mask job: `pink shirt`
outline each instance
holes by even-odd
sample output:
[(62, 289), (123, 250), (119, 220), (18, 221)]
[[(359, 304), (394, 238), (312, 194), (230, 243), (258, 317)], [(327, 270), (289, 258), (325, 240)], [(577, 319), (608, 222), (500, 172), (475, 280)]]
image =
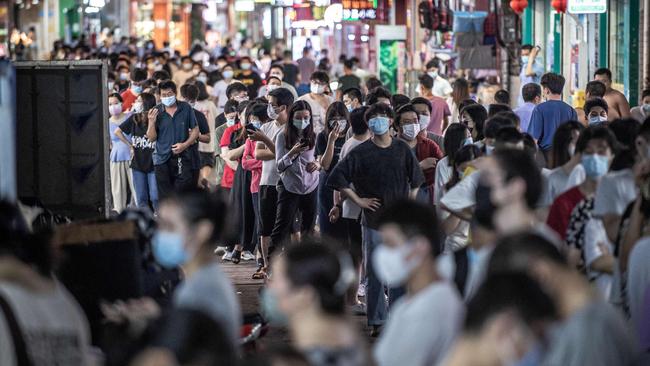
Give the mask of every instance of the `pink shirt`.
[(432, 109), (430, 117), (430, 122), (426, 130), (438, 135), (442, 135), (442, 129), (443, 119), (446, 115), (448, 118), (451, 114), (449, 107), (447, 103), (444, 98), (433, 96), (428, 98), (432, 105)]
[(246, 139), (244, 151), (242, 158), (242, 165), (243, 169), (251, 171), (251, 184), (250, 189), (251, 193), (258, 193), (259, 191), (260, 182), (262, 169), (262, 161), (255, 159), (255, 150), (256, 142), (250, 139)]

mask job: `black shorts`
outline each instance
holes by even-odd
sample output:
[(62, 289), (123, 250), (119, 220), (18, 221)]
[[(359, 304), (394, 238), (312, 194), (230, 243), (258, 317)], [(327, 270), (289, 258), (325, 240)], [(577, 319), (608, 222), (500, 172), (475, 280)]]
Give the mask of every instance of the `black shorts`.
[(199, 152), (200, 162), (201, 169), (202, 168), (207, 166), (213, 168), (215, 165), (215, 156), (213, 153), (207, 152)]
[(265, 185), (261, 185), (259, 188), (259, 214), (261, 225), (260, 235), (266, 237), (270, 236), (273, 230), (275, 224), (276, 218), (277, 204), (278, 194), (275, 186)]

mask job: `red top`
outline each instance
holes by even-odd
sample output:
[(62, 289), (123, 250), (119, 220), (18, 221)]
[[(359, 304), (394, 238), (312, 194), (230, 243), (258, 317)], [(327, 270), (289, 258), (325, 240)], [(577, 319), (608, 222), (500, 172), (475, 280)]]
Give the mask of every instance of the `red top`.
[[(230, 145), (231, 139), (234, 132), (238, 131), (242, 126), (238, 123), (234, 125), (226, 128), (224, 132), (220, 141), (220, 148), (227, 147)], [(226, 164), (225, 163), (221, 185), (224, 188), (232, 188), (234, 180), (235, 171)]]
[[(426, 137), (421, 134), (417, 134), (416, 156), (418, 161), (423, 161), (424, 159), (432, 157), (438, 160), (442, 159), (444, 156), (439, 146), (432, 140)], [(427, 186), (433, 185), (435, 181), (435, 165), (434, 167), (423, 171), (426, 181)]]
[(245, 147), (241, 162), (243, 169), (251, 171), (251, 177), (252, 177), (250, 189), (251, 193), (258, 193), (260, 184), (262, 167), (262, 161), (255, 159), (255, 150), (256, 142), (248, 138), (245, 143)]
[(136, 95), (132, 93), (131, 89), (129, 88), (121, 94), (121, 96), (123, 100), (122, 106), (124, 111), (128, 111), (130, 110), (132, 105), (135, 101), (137, 99)]
[(572, 212), (576, 205), (585, 198), (580, 189), (576, 186), (557, 197), (551, 206), (548, 214), (547, 223), (549, 227), (556, 231), (564, 241), (566, 238), (566, 234)]

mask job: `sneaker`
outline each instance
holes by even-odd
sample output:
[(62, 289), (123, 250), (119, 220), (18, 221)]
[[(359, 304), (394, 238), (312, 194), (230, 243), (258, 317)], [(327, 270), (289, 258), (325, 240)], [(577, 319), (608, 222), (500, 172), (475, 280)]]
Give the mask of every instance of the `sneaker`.
[(358, 288), (357, 295), (359, 297), (365, 297), (366, 295), (366, 286), (364, 283), (360, 283)]
[(227, 251), (227, 247), (223, 246), (219, 246), (215, 249), (214, 254), (220, 256), (224, 255)]
[(241, 260), (246, 261), (251, 261), (256, 259), (255, 255), (254, 255), (249, 251), (243, 251), (241, 255)]
[(230, 261), (232, 260), (233, 252), (235, 251), (229, 251), (231, 252), (226, 251), (222, 258), (223, 261)]
[(382, 326), (377, 325), (373, 325), (372, 327), (371, 325), (370, 337), (375, 338), (379, 337), (381, 333), (382, 329)]

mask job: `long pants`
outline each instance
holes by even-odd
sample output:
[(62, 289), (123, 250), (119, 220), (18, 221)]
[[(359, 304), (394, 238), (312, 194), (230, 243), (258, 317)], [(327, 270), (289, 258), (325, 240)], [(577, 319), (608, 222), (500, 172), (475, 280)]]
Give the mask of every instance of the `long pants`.
[(321, 235), (323, 235), (340, 239), (346, 236), (346, 228), (341, 219), (335, 223), (331, 223), (329, 219), (329, 213), (333, 206), (333, 190), (326, 185), (328, 173), (324, 171), (321, 171), (319, 180), (318, 193), (318, 221)]
[(155, 165), (155, 173), (158, 190), (159, 199), (163, 199), (171, 195), (175, 192), (179, 192), (196, 187), (197, 183), (196, 177), (196, 173), (192, 168), (191, 162), (189, 154), (185, 153), (178, 156), (173, 156), (166, 162), (159, 165)]
[(404, 288), (388, 288), (388, 304), (386, 302), (384, 292), (384, 286), (378, 278), (375, 272), (372, 257), (373, 252), (382, 241), (379, 231), (370, 228), (366, 226), (362, 226), (363, 243), (365, 247), (366, 255), (366, 272), (368, 279), (368, 283), (366, 289), (367, 313), (368, 326), (382, 325), (385, 323), (388, 313), (388, 305), (392, 304), (405, 293)]
[(135, 169), (132, 169), (133, 180), (135, 192), (136, 203), (138, 207), (149, 207), (149, 203), (155, 212), (158, 212), (158, 190), (155, 173), (153, 172), (146, 173)]
[(113, 210), (118, 213), (122, 212), (127, 206), (129, 198), (129, 192), (134, 192), (133, 181), (130, 166), (130, 161), (121, 161), (119, 162), (110, 162), (110, 169), (111, 189), (113, 204)]
[(273, 246), (280, 247), (288, 238), (296, 218), (297, 213), (301, 212), (301, 232), (303, 235), (310, 234), (313, 230), (315, 222), (317, 199), (317, 190), (315, 189), (310, 193), (302, 195), (293, 193), (286, 190), (281, 180), (277, 184), (278, 198), (276, 220), (271, 237)]

